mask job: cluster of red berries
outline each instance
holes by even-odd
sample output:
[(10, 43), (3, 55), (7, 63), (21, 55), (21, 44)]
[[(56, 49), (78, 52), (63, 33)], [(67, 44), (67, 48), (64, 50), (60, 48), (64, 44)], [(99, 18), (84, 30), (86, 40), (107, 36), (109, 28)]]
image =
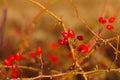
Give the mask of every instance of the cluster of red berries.
[[(75, 49), (78, 51), (80, 51), (85, 54), (89, 51), (89, 47), (85, 44), (81, 44)], [(70, 52), (66, 55), (70, 58), (73, 58), (72, 52)]]
[(63, 40), (61, 39), (58, 40), (58, 43), (61, 45), (63, 45), (66, 44), (64, 45), (68, 44), (68, 38), (74, 38), (75, 36), (75, 34), (73, 30), (71, 29), (70, 28), (67, 32), (63, 32), (61, 33), (64, 38)]
[(4, 60), (4, 64), (8, 66), (11, 66), (15, 60), (18, 61), (20, 61), (22, 59), (22, 55), (19, 53), (15, 54), (17, 55), (13, 55), (9, 56), (9, 58)]
[(110, 17), (107, 21), (104, 17), (100, 17), (98, 20), (100, 23), (105, 24), (108, 22), (109, 24), (105, 27), (109, 30), (113, 30), (114, 28), (114, 27), (111, 23), (115, 22), (116, 18), (114, 17)]
[[(89, 51), (89, 49), (88, 45), (84, 44), (80, 44), (77, 48), (77, 49), (75, 50), (80, 51), (85, 54)], [(79, 40), (83, 40), (83, 36), (82, 35), (78, 35), (77, 38)]]
[(37, 56), (37, 55), (41, 55), (42, 53), (42, 48), (38, 47), (36, 50), (36, 52), (31, 52), (29, 53), (32, 58), (33, 56), (33, 58)]
[(17, 55), (13, 55), (9, 56), (9, 58), (4, 60), (4, 64), (7, 66), (12, 66), (12, 78), (17, 78), (18, 76), (18, 71), (17, 73), (18, 67), (19, 66), (15, 64), (15, 61), (19, 61), (22, 60), (22, 55), (19, 53), (15, 54)]
[(88, 45), (84, 44), (80, 44), (77, 48), (77, 51), (80, 51), (85, 54), (89, 51), (89, 49)]
[(15, 64), (13, 65), (12, 66), (12, 72), (13, 70), (12, 74), (12, 78), (17, 78), (18, 76), (18, 71), (17, 73), (18, 67), (19, 66)]
[[(40, 47), (36, 49), (36, 52), (30, 52), (29, 55), (34, 58), (38, 55), (41, 55), (42, 53), (42, 47), (41, 49)], [(51, 55), (49, 57), (51, 61), (56, 63), (57, 62), (59, 61), (59, 58), (53, 54), (49, 54)]]
[[(68, 44), (68, 38), (74, 38), (75, 36), (75, 32), (71, 29), (70, 29), (66, 32), (62, 32), (61, 34), (64, 38), (64, 40), (59, 39), (58, 42), (60, 45), (67, 44)], [(75, 50), (80, 51), (83, 53), (87, 53), (89, 50), (88, 46), (85, 44), (80, 44), (77, 48), (77, 49)], [(79, 40), (83, 40), (83, 36), (82, 35), (78, 35), (77, 38)], [(71, 51), (68, 55), (69, 58), (72, 58), (72, 54)]]
[[(12, 75), (11, 73), (12, 77), (13, 78), (17, 78), (18, 76), (18, 70), (17, 72), (18, 68), (18, 65), (14, 63), (16, 63), (16, 61), (19, 61), (23, 59), (23, 56), (19, 53), (15, 54), (17, 55), (12, 55), (8, 57), (9, 58), (4, 60), (4, 64), (7, 66), (12, 66), (11, 70), (12, 68)], [(42, 48), (38, 47), (36, 50), (36, 52), (31, 52), (29, 53), (30, 57), (31, 57), (35, 58), (37, 55), (41, 55), (42, 53)], [(59, 60), (59, 58), (52, 54), (51, 53), (49, 57), (52, 62), (58, 62)]]
[(53, 54), (49, 54), (51, 55), (49, 57), (51, 61), (55, 63), (59, 62), (59, 58)]

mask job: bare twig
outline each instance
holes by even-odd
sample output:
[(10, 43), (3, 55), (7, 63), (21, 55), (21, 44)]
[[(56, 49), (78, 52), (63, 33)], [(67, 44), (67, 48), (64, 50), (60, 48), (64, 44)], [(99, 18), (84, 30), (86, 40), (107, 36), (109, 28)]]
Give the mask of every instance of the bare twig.
[[(34, 71), (37, 71), (38, 73), (39, 70), (35, 68), (31, 67), (23, 66), (17, 66), (22, 69), (26, 69)], [(10, 66), (0, 65), (0, 69), (7, 68), (12, 68), (12, 66)]]
[(22, 53), (25, 49), (26, 45), (27, 47), (28, 40), (33, 31), (35, 27), (35, 25), (37, 21), (40, 16), (44, 11), (44, 10), (40, 11), (39, 11), (37, 15), (36, 14), (32, 21), (29, 29), (27, 33), (23, 39), (23, 41), (20, 45), (20, 48), (18, 52)]
[[(107, 44), (111, 47), (116, 51), (119, 53), (120, 53), (120, 51), (115, 48), (109, 41), (105, 40), (102, 38), (96, 33), (92, 30), (90, 25), (82, 18), (78, 12), (78, 8), (76, 6), (73, 2), (73, 0), (70, 0), (70, 1), (74, 8), (77, 16), (78, 18), (85, 26), (96, 38), (97, 39), (102, 41)], [(108, 1), (106, 0), (105, 5), (107, 9), (107, 5)], [(104, 12), (105, 14), (105, 10), (106, 10), (105, 8)], [(89, 43), (89, 42), (88, 41), (88, 43)], [(93, 42), (93, 44), (94, 44), (94, 43)], [(92, 48), (91, 47), (91, 49), (92, 49)]]
[[(66, 27), (64, 23), (63, 19), (62, 19), (49, 10), (40, 3), (34, 0), (30, 0), (31, 2), (37, 5), (44, 10), (50, 15), (52, 16), (61, 23), (62, 26), (64, 31), (67, 31)], [(71, 51), (73, 55), (73, 58), (75, 65), (77, 65), (75, 56), (74, 49), (70, 41), (70, 39), (68, 39), (69, 46)], [(75, 67), (76, 70), (76, 66)]]
[[(117, 59), (118, 61), (118, 52), (114, 52), (115, 56), (115, 57), (109, 68), (110, 69), (112, 69), (112, 67), (114, 64)], [(118, 50), (119, 48), (119, 35), (117, 33), (117, 39), (116, 37), (117, 43), (116, 49)]]
[(43, 65), (42, 53), (39, 57), (40, 62), (39, 60), (41, 66), (40, 67), (40, 71), (39, 75), (42, 75), (43, 73), (44, 63)]
[(104, 6), (103, 9), (101, 16), (104, 17), (105, 17), (106, 11), (108, 7), (108, 4), (109, 0), (105, 0)]
[[(79, 14), (76, 6), (72, 3), (73, 6), (76, 12), (78, 18), (85, 26), (96, 38), (97, 39), (103, 41), (105, 43), (106, 43), (113, 48), (116, 52), (120, 53), (120, 51), (119, 51), (109, 42), (100, 37), (100, 36), (91, 29), (91, 27)], [(62, 27), (63, 27), (64, 31), (67, 31), (66, 27), (63, 20), (52, 12), (45, 7), (40, 3), (39, 3), (34, 0), (30, 0), (31, 2), (37, 5), (47, 12), (48, 14), (52, 16), (61, 23)], [(75, 65), (75, 66), (79, 66), (79, 65), (76, 61), (74, 50), (74, 49), (70, 41), (70, 39), (68, 40), (69, 42), (69, 47), (70, 47), (72, 54), (73, 52), (73, 57)], [(79, 72), (86, 76), (88, 74), (92, 73), (93, 71), (93, 73), (97, 71), (100, 72), (106, 72), (109, 70), (98, 70), (100, 71), (96, 70), (94, 70), (90, 72)], [(48, 76), (41, 75), (33, 78), (34, 79), (42, 77), (57, 77), (57, 75), (50, 76), (52, 75)], [(107, 6), (106, 8), (107, 3), (107, 0), (106, 1), (104, 8), (105, 8), (103, 11), (103, 14), (102, 14), (104, 17), (105, 13)], [(66, 74), (61, 73), (63, 74), (58, 74), (58, 76), (61, 76)], [(85, 80), (87, 80), (86, 77), (85, 78), (84, 76)], [(73, 1), (71, 0), (70, 0), (71, 2)]]
[(2, 20), (0, 26), (0, 50), (2, 48), (3, 44), (4, 31), (7, 18), (7, 7), (6, 0), (3, 0), (3, 5), (4, 3), (3, 8), (3, 13)]
[(22, 78), (22, 80), (27, 80), (25, 79), (34, 80), (41, 78), (51, 78), (51, 79), (55, 77), (66, 76), (64, 75), (69, 75), (74, 74), (72, 75), (79, 74), (83, 74), (88, 75), (96, 73), (102, 73), (115, 72), (120, 72), (120, 69), (111, 69), (110, 71), (108, 70), (95, 70), (89, 71), (82, 73), (84, 72), (69, 72), (56, 74), (48, 75), (40, 75), (36, 77), (32, 78)]

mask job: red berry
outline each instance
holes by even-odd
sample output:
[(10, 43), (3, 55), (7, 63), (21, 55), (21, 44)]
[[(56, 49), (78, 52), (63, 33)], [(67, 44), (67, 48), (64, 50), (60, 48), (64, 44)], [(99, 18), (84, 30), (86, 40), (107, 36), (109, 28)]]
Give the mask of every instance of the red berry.
[(49, 47), (50, 45), (50, 48), (57, 51), (59, 48), (55, 41), (51, 41), (53, 42), (50, 42)]
[(15, 58), (18, 62), (19, 61), (22, 59), (22, 55), (19, 53), (18, 52), (15, 56)]
[(11, 66), (12, 64), (12, 62), (10, 60), (6, 59), (5, 61), (4, 59), (4, 64), (8, 66)]
[(68, 34), (70, 38), (74, 38), (75, 36), (75, 34), (73, 30), (71, 28), (69, 31), (68, 29)]
[(59, 58), (58, 57), (54, 57), (53, 60), (53, 62), (56, 62), (54, 63), (59, 62)]
[(68, 45), (68, 39), (66, 38), (64, 38), (64, 44), (67, 45)]
[(62, 36), (65, 38), (69, 38), (69, 36), (67, 32), (62, 32)]
[(89, 50), (88, 46), (84, 44), (82, 44), (77, 47), (77, 51), (81, 51), (83, 53), (87, 53)]
[(14, 59), (15, 61), (15, 57), (16, 56), (13, 55), (9, 56), (9, 60), (13, 61)]
[(114, 17), (110, 17), (108, 21), (111, 23), (112, 23), (117, 19)]
[(107, 22), (104, 18), (105, 17), (101, 17), (97, 20), (101, 23), (104, 24)]
[(38, 47), (36, 50), (36, 52), (39, 56), (40, 55), (42, 54), (42, 48)]
[(64, 40), (60, 39), (59, 38), (58, 42), (61, 46), (62, 45), (64, 44)]
[(14, 70), (14, 71), (18, 69), (18, 67), (15, 63), (13, 66), (12, 64), (12, 70)]
[(105, 19), (100, 23), (105, 24), (107, 21)]
[(18, 72), (14, 71), (12, 73), (12, 78), (17, 78), (18, 76)]
[(36, 55), (35, 52), (30, 52), (30, 56), (33, 57), (37, 56)]
[(84, 46), (84, 44), (82, 44), (77, 47), (77, 51), (81, 51)]
[(68, 54), (67, 56), (70, 58), (73, 58), (73, 56), (71, 52), (69, 53)]
[(98, 21), (101, 22), (105, 19), (103, 17), (99, 17)]
[(77, 37), (78, 40), (83, 40), (83, 36), (80, 35), (78, 36)]
[(50, 56), (49, 57), (51, 61), (57, 63), (55, 62), (59, 62), (59, 58), (54, 55), (55, 54), (50, 54)]
[(112, 25), (108, 25), (105, 27), (109, 30), (113, 30), (114, 28), (114, 26)]

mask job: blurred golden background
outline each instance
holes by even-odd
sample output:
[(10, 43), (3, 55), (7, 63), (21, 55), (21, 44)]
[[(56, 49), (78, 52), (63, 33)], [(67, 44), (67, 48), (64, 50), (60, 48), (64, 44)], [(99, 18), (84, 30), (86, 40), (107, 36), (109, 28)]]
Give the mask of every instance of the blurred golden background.
[[(24, 50), (23, 54), (28, 55), (29, 51), (33, 51), (38, 47), (42, 47), (43, 49), (43, 54), (44, 62), (46, 66), (44, 72), (45, 70), (45, 74), (48, 74), (47, 71), (51, 71), (53, 69), (60, 70), (58, 71), (63, 71), (67, 69), (73, 62), (72, 59), (70, 59), (66, 56), (69, 51), (70, 53), (69, 47), (64, 46), (60, 46), (58, 43), (58, 39), (62, 38), (61, 33), (63, 30), (61, 26), (56, 19), (51, 16), (42, 9), (36, 5), (34, 4), (29, 0), (6, 0), (7, 10), (7, 19), (4, 31), (3, 38), (3, 43), (2, 48), (0, 51), (0, 58), (1, 62), (10, 55), (15, 54), (19, 51), (21, 43), (22, 44), (25, 37), (31, 26), (31, 24), (35, 16), (39, 13), (41, 14), (37, 17), (37, 21), (35, 23), (35, 27), (30, 35), (28, 41), (27, 39), (27, 44)], [(39, 2), (52, 12), (63, 19), (65, 24), (67, 27), (67, 29), (73, 29), (75, 32), (76, 36), (79, 35), (83, 35), (84, 39), (84, 40), (79, 43), (87, 43), (93, 36), (93, 34), (87, 29), (83, 23), (79, 21), (73, 8), (69, 0), (35, 0), (35, 1)], [(92, 26), (91, 28), (96, 32), (100, 26), (98, 22), (98, 19), (101, 15), (104, 5), (105, 0), (73, 0), (78, 9), (79, 12), (83, 19), (87, 21), (88, 24)], [(101, 47), (95, 51), (94, 55), (91, 56), (91, 58), (87, 59), (83, 65), (83, 68), (85, 65), (85, 71), (93, 69), (97, 64), (98, 66), (103, 63), (107, 65), (110, 65), (114, 58), (114, 51), (108, 46), (105, 46)], [(115, 26), (114, 30), (110, 31), (106, 30), (106, 28), (105, 27), (101, 35), (103, 39), (108, 39), (113, 37), (116, 36), (116, 32), (119, 32), (120, 28), (119, 29), (120, 14), (119, 16), (120, 4), (120, 0), (109, 0), (109, 2), (107, 10), (105, 16), (107, 18), (111, 16), (116, 16), (116, 22), (112, 24)], [(48, 56), (50, 53), (54, 53), (55, 55), (59, 56), (60, 60), (60, 63), (54, 65), (54, 64), (49, 65), (50, 63)], [(120, 74), (115, 73), (116, 75), (112, 75), (114, 76), (107, 79), (105, 79), (105, 75), (109, 75), (107, 74), (103, 74), (97, 78), (97, 76), (95, 80), (113, 80), (113, 78), (117, 75), (117, 77), (115, 80), (119, 80), (120, 78)], [(0, 0), (0, 24), (2, 20), (3, 8), (4, 6), (3, 1), (5, 0)], [(56, 50), (52, 49), (50, 46), (53, 43), (57, 44), (59, 48), (60, 49)], [(114, 64), (114, 68), (120, 67), (120, 63), (119, 61)], [(114, 45), (116, 45), (116, 41), (113, 41)], [(110, 75), (113, 73), (109, 74)]]

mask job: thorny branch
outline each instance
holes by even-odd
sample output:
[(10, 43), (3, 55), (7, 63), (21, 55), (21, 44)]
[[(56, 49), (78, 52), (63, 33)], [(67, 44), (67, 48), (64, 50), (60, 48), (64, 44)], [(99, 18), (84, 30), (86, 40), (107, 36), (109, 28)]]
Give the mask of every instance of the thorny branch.
[[(62, 76), (73, 74), (72, 75), (78, 74), (82, 74), (83, 75), (85, 80), (87, 80), (87, 75), (93, 74), (96, 73), (106, 73), (110, 71), (112, 72), (116, 71), (114, 72), (120, 72), (120, 69), (114, 69), (110, 68), (112, 69), (100, 70), (95, 70), (84, 72), (78, 63), (77, 63), (75, 55), (74, 49), (71, 43), (71, 41), (69, 38), (68, 42), (69, 40), (69, 46), (73, 55), (73, 59), (75, 64), (75, 68), (74, 68), (75, 70), (73, 71), (62, 73), (62, 72), (57, 74), (47, 75), (41, 74), (35, 77), (31, 78), (21, 78), (19, 79), (26, 80), (33, 80), (41, 78), (50, 78)], [(119, 41), (119, 35), (116, 35), (118, 36), (111, 39), (108, 39), (106, 40), (102, 38), (97, 34), (99, 33), (96, 33), (92, 30), (90, 25), (79, 15), (78, 10), (74, 3), (73, 4), (72, 0), (70, 0), (74, 8), (78, 18), (86, 27), (94, 36), (95, 38), (96, 36), (96, 39), (103, 41), (103, 42), (108, 44), (110, 46), (115, 50), (116, 57), (115, 58), (115, 62), (117, 59), (118, 53), (120, 53), (120, 51), (118, 49), (119, 45), (118, 47)], [(34, 0), (29, 0), (33, 3), (37, 5), (41, 8), (47, 13), (52, 16), (61, 23), (62, 27), (63, 27), (64, 31), (67, 31), (66, 27), (62, 18), (59, 17), (53, 13), (45, 7), (40, 3), (39, 3)], [(18, 51), (22, 53), (24, 50), (27, 43), (28, 39), (30, 35), (33, 31), (35, 26), (35, 21), (38, 19), (36, 18), (40, 15), (37, 15), (34, 19), (31, 25), (31, 27), (28, 32), (23, 41), (23, 43), (20, 47), (20, 51)], [(5, 26), (7, 12), (7, 8), (5, 7), (3, 11), (3, 18), (2, 22), (0, 26), (0, 32), (2, 31), (4, 27), (2, 26)], [(21, 66), (19, 66), (19, 68), (32, 70), (34, 71), (38, 71), (38, 70), (31, 67)], [(117, 48), (114, 47), (110, 42), (111, 40), (115, 40), (113, 39), (117, 39)], [(104, 16), (106, 11), (107, 5), (105, 5), (104, 8), (102, 15), (103, 16)], [(76, 66), (77, 67), (80, 67), (82, 71), (80, 72), (76, 71)], [(7, 67), (9, 66), (2, 66), (4, 65), (0, 66), (0, 68), (11, 68), (11, 66)], [(108, 0), (106, 0), (105, 4), (108, 4)], [(41, 56), (40, 59), (42, 64), (43, 64), (42, 61)], [(2, 39), (3, 35), (2, 37), (0, 33), (0, 36)], [(42, 70), (43, 66), (42, 68), (41, 66), (41, 72)], [(94, 45), (91, 48), (91, 50), (94, 46)], [(0, 44), (1, 46), (1, 42)]]
[[(78, 9), (74, 3), (73, 4), (73, 0), (70, 0), (70, 2), (73, 6), (73, 7), (75, 10), (76, 14), (78, 18), (85, 26), (90, 32), (94, 35), (95, 39), (103, 41), (106, 45), (107, 44), (114, 49), (115, 52), (120, 53), (120, 51), (117, 49), (109, 42), (111, 40), (106, 39), (106, 40), (102, 38), (96, 33), (92, 30), (90, 25), (81, 17), (78, 11)], [(106, 0), (105, 4), (104, 5), (105, 10), (104, 8), (103, 11), (102, 16), (106, 16), (105, 15), (106, 10), (105, 12), (106, 9), (108, 4), (108, 0)], [(95, 42), (92, 42), (92, 46), (89, 46), (91, 51), (92, 47), (93, 48), (96, 43), (96, 40)], [(92, 39), (87, 43), (89, 44), (91, 43), (91, 40), (93, 41), (95, 40), (93, 40)], [(112, 37), (112, 40), (117, 38), (118, 37), (114, 37), (113, 39)], [(99, 33), (99, 32), (98, 31), (98, 33)], [(89, 43), (89, 42), (90, 42), (90, 43)]]
[(114, 72), (120, 72), (120, 69), (111, 69), (110, 71), (108, 70), (95, 70), (84, 72), (74, 72), (74, 71), (63, 73), (56, 74), (50, 75), (40, 75), (36, 77), (30, 78), (22, 78), (22, 80), (28, 80), (26, 79), (33, 80), (41, 78), (48, 78), (53, 79), (51, 78), (58, 77), (68, 75), (74, 74), (72, 75), (83, 74), (88, 75), (96, 73), (101, 73)]
[[(109, 42), (100, 37), (99, 35), (92, 30), (90, 25), (79, 15), (77, 8), (72, 2), (72, 0), (70, 0), (76, 12), (78, 18), (86, 27), (93, 35), (97, 37), (97, 39), (103, 41), (105, 43), (106, 43), (112, 47), (116, 52), (120, 53), (120, 51), (117, 50), (119, 49), (117, 49)], [(66, 31), (66, 27), (62, 19), (56, 15), (46, 8), (40, 3), (37, 2), (33, 0), (29, 0), (40, 7), (44, 10), (49, 14), (52, 16), (61, 23), (64, 30), (65, 31)], [(75, 62), (75, 66), (76, 65), (80, 67), (76, 61), (76, 59), (74, 55), (75, 55), (74, 51), (74, 47), (73, 49), (71, 42), (70, 44), (70, 40), (69, 39), (69, 44), (71, 51), (73, 54), (73, 58)], [(106, 0), (105, 5), (104, 7), (102, 16), (106, 15), (105, 14), (108, 2), (108, 0)], [(82, 74), (84, 76), (85, 80), (87, 80), (86, 75), (88, 75), (86, 74), (90, 72), (84, 72), (85, 71), (79, 73)], [(33, 78), (32, 79), (40, 78), (40, 76), (49, 77), (53, 77), (57, 75), (51, 76), (52, 75), (48, 76), (41, 75)], [(60, 76), (61, 75), (65, 75), (63, 73), (61, 74), (57, 74)], [(105, 70), (102, 71), (104, 72), (108, 72), (108, 70), (103, 71)], [(95, 70), (92, 72), (97, 72)], [(76, 71), (75, 73), (77, 73)]]
[[(62, 26), (64, 31), (67, 31), (66, 27), (64, 23), (63, 19), (62, 19), (53, 13), (45, 7), (40, 3), (38, 3), (38, 2), (34, 0), (30, 0), (31, 2), (37, 5), (44, 10), (50, 15), (52, 16), (61, 23)], [(75, 68), (74, 68), (75, 70), (77, 65), (78, 66), (77, 62), (76, 64), (75, 52), (74, 54), (74, 49), (70, 41), (70, 39), (68, 39), (70, 49), (73, 55), (73, 59), (75, 64)]]
[[(94, 36), (95, 36), (100, 40), (101, 40), (106, 43), (107, 42), (115, 51), (119, 52), (118, 49), (115, 48), (111, 43), (106, 41), (97, 34), (92, 30), (90, 25), (88, 24), (87, 23), (79, 14), (77, 8), (73, 3), (72, 0), (70, 0), (76, 12), (78, 18), (86, 27), (90, 32), (94, 34)], [(31, 1), (35, 4), (42, 8), (44, 10), (49, 14), (59, 21), (62, 25), (64, 30), (65, 31), (66, 31), (66, 27), (63, 21), (60, 17), (57, 16), (46, 8), (40, 3), (37, 2), (33, 0), (29, 0)], [(77, 64), (76, 59), (74, 55), (76, 55), (74, 53), (74, 49), (71, 44), (69, 39), (69, 44), (71, 51), (73, 54), (73, 58), (75, 62), (75, 67), (76, 65), (80, 67), (80, 65), (78, 65), (78, 62)], [(108, 0), (106, 0), (103, 12), (102, 16), (106, 15), (105, 14), (108, 2)], [(84, 79), (87, 80), (86, 75), (87, 74), (84, 74), (86, 72), (83, 71), (80, 73), (84, 72), (83, 73)], [(94, 47), (93, 45), (92, 47)], [(92, 49), (92, 48), (91, 47), (91, 49)], [(39, 76), (38, 75), (38, 77), (39, 77)], [(36, 79), (36, 78), (35, 77), (35, 79)]]
[[(114, 66), (115, 61), (119, 60), (118, 59), (118, 52), (114, 52), (115, 56), (115, 57), (109, 68), (110, 69), (112, 69), (113, 64)], [(118, 50), (119, 48), (119, 43), (120, 41), (118, 33), (117, 35), (117, 39), (116, 37), (117, 43), (116, 49)]]

